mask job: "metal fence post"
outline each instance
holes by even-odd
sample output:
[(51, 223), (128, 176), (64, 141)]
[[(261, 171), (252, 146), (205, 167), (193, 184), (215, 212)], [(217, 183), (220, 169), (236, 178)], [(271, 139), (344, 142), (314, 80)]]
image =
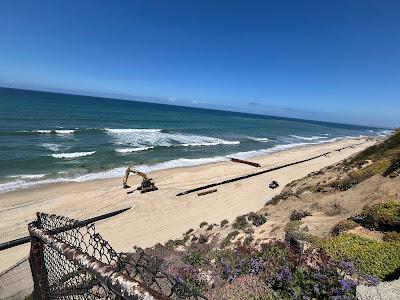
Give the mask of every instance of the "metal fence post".
[(34, 300), (46, 300), (46, 288), (45, 284), (47, 280), (44, 278), (47, 272), (44, 272), (45, 264), (43, 254), (43, 242), (31, 233), (31, 229), (34, 225), (35, 227), (39, 226), (39, 221), (35, 221), (30, 223), (28, 227), (31, 239), (31, 246), (29, 259), (32, 275), (34, 285), (34, 289), (33, 296)]

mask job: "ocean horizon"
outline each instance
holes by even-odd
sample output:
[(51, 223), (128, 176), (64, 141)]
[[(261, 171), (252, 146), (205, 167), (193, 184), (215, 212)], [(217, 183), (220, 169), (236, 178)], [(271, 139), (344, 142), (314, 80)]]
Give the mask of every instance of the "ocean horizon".
[(294, 119), (261, 115), (125, 100), (4, 88), (0, 89), (0, 193), (6, 192), (41, 184), (68, 181), (86, 181), (105, 178), (122, 177), (127, 166), (132, 166), (144, 172), (180, 167), (192, 166), (228, 160), (228, 157), (248, 158), (302, 146), (330, 142), (344, 138), (368, 136), (381, 136), (389, 133), (390, 129), (318, 121)]

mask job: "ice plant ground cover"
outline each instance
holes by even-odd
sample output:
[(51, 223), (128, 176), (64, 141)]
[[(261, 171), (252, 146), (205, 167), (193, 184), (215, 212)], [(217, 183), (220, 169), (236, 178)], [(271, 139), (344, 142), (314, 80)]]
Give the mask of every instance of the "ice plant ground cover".
[(334, 261), (327, 256), (324, 251), (310, 248), (306, 251), (300, 252), (285, 242), (273, 241), (256, 246), (246, 245), (238, 242), (224, 249), (220, 249), (220, 241), (215, 235), (210, 241), (205, 242), (198, 239), (186, 246), (173, 247), (170, 242), (167, 246), (159, 244), (150, 249), (145, 249), (146, 253), (162, 258), (161, 267), (192, 289), (212, 299), (355, 299), (355, 289), (358, 284), (375, 285), (379, 283), (378, 278), (357, 271), (351, 261)]

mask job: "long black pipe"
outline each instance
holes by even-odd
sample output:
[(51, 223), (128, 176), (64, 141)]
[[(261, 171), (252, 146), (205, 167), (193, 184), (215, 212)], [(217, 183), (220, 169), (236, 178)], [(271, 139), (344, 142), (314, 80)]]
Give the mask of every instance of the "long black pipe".
[[(75, 224), (65, 226), (49, 231), (50, 234), (56, 234), (62, 232), (63, 232), (76, 228), (82, 227), (95, 222), (98, 221), (117, 215), (131, 209), (131, 207), (127, 208), (126, 208), (108, 213), (81, 221), (77, 221)], [(0, 251), (24, 244), (29, 243), (31, 239), (30, 236), (25, 236), (27, 237), (20, 238), (13, 240), (0, 244)]]
[[(249, 174), (234, 178), (215, 183), (210, 184), (192, 189), (179, 193), (175, 196), (180, 196), (195, 192), (213, 187), (237, 181), (256, 176), (270, 172), (287, 167), (298, 164), (313, 160), (326, 155), (332, 153), (333, 151), (331, 151), (306, 159), (283, 165), (265, 170)], [(334, 150), (334, 151), (339, 151), (358, 145), (363, 144), (361, 143), (357, 143), (359, 144), (355, 144), (338, 149)]]

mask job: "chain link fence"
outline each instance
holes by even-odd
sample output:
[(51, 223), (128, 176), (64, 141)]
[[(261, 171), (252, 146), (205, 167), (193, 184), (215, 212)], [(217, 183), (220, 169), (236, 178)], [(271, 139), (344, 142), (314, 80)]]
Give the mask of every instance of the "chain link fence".
[[(34, 284), (34, 299), (145, 299), (191, 299), (195, 300), (206, 299), (205, 297), (193, 291), (175, 278), (163, 271), (163, 261), (159, 257), (147, 254), (140, 248), (134, 253), (116, 253), (108, 242), (97, 233), (94, 224), (81, 226), (78, 221), (61, 216), (38, 213), (37, 220), (29, 225), (29, 230), (31, 237), (31, 248), (29, 260)], [(25, 269), (25, 274), (28, 269), (26, 259), (22, 265)], [(17, 265), (9, 272), (17, 272)], [(0, 278), (0, 288), (2, 283)]]

